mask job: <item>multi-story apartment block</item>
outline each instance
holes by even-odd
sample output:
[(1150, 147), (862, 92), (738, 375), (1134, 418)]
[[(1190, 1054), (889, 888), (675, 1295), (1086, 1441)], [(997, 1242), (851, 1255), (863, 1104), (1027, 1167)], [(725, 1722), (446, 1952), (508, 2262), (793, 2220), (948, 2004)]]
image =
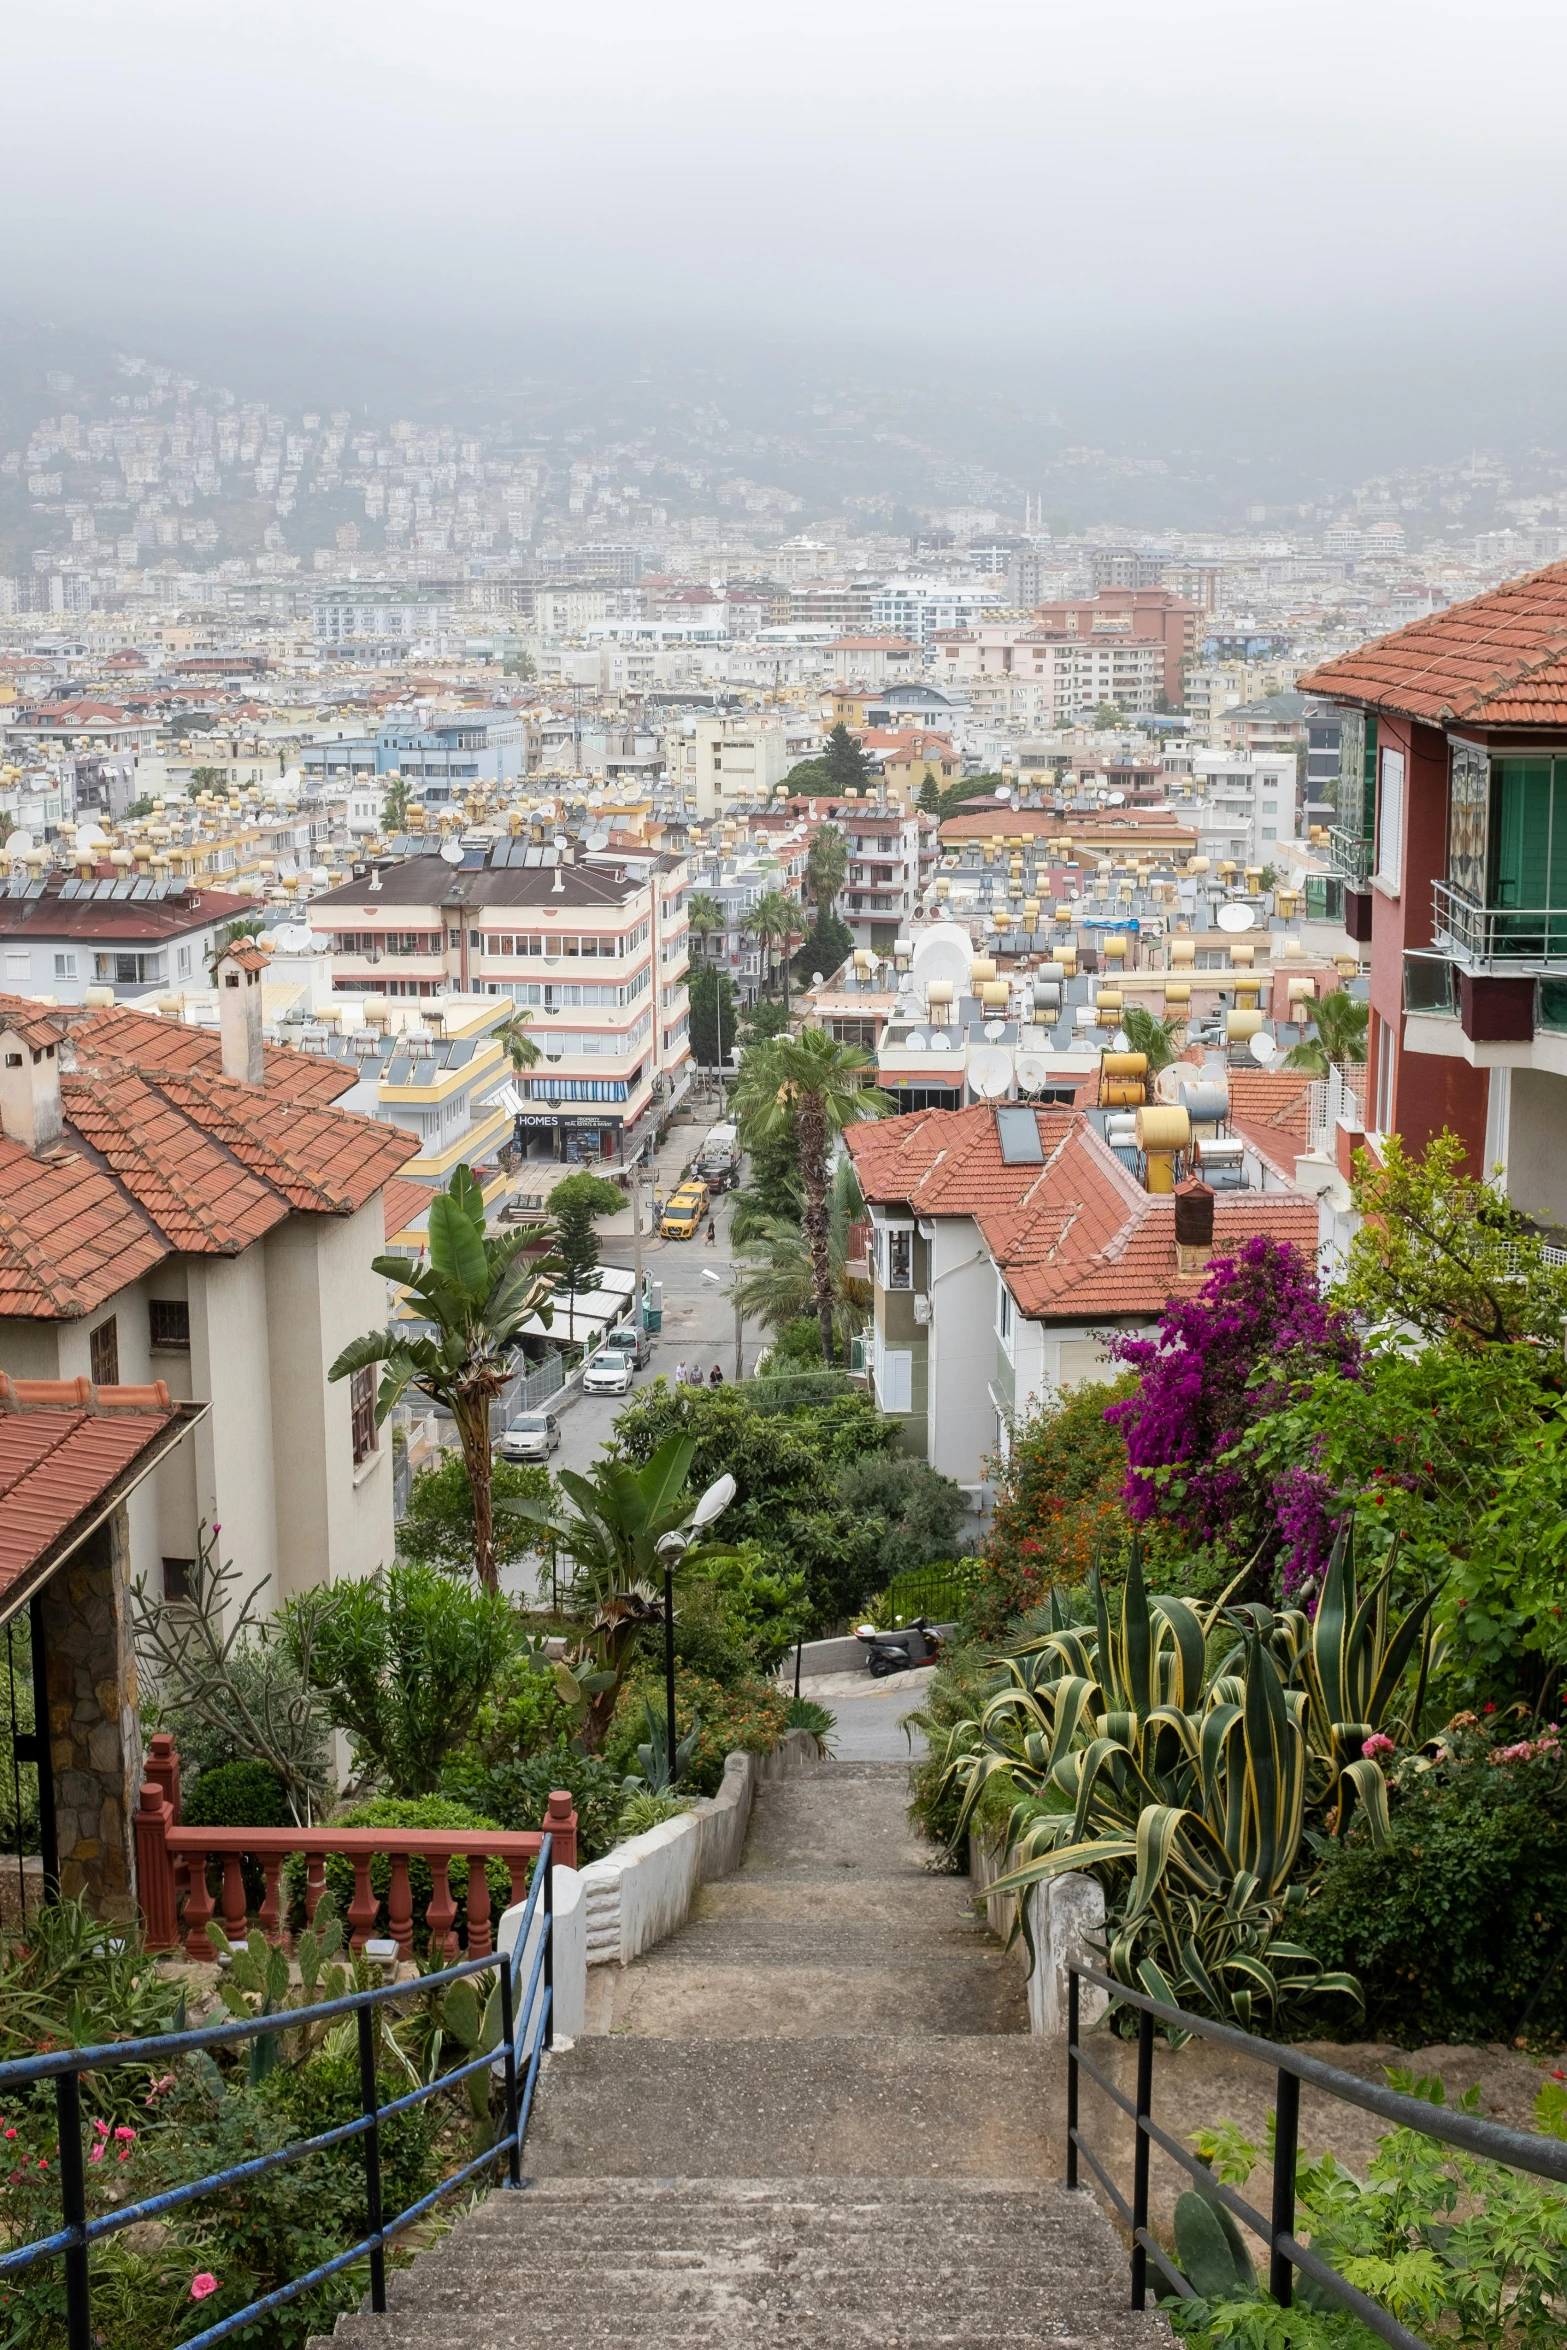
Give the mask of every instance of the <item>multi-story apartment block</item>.
[(516, 782), (536, 763), (536, 742), (525, 714), (508, 710), (465, 710), (459, 713), (431, 714), (417, 720), (389, 720), (372, 736), (320, 740), (304, 746), (300, 763), (306, 783), (318, 789), (336, 789), (356, 781), (397, 774), (412, 785), (414, 798), (439, 803), (460, 796), (472, 785)]
[(786, 774), (790, 763), (787, 728), (781, 718), (703, 717), (688, 721), (666, 739), (666, 770), (670, 784), (685, 796), (690, 812), (705, 820), (741, 805), (766, 800)]
[(582, 863), (565, 853), (508, 840), (465, 854), (460, 865), (438, 855), (417, 856), (311, 900), (310, 923), (330, 951), (335, 995), (435, 1000), (452, 996), (503, 996), (527, 1011), (544, 1060), (515, 1080), (526, 1132), (551, 1136), (561, 1157), (587, 1148), (598, 1157), (620, 1159), (641, 1144), (653, 1112), (685, 1087), (689, 1065), (686, 901), (690, 879), (683, 859), (669, 855), (601, 856)]
[(1032, 730), (1049, 730), (1111, 703), (1131, 717), (1154, 711), (1165, 696), (1167, 657), (1161, 642), (1136, 636), (1124, 617), (1082, 633), (1002, 622), (938, 634), (933, 647), (938, 674), (945, 689), (963, 694), (977, 719)]
[(449, 635), (456, 625), (456, 607), (450, 596), (422, 594), (391, 584), (383, 586), (359, 585), (322, 589), (314, 598), (312, 614), (313, 631), (318, 646), (329, 653), (342, 648), (390, 652)]
[(834, 818), (845, 837), (849, 867), (837, 910), (850, 930), (856, 946), (887, 954), (907, 932), (927, 876), (934, 868), (937, 851), (936, 820), (888, 801), (861, 804), (845, 803)]
[(1182, 708), (1185, 676), (1197, 659), (1201, 616), (1198, 606), (1164, 586), (1107, 586), (1091, 597), (1041, 603), (1035, 610), (1035, 622), (1047, 631), (1092, 638), (1105, 631), (1121, 631), (1133, 638), (1154, 643), (1162, 649), (1163, 663), (1160, 691), (1171, 709)]
[(207, 985), (210, 962), (224, 925), (254, 912), (252, 901), (240, 896), (142, 876), (110, 879), (71, 879), (56, 870), (37, 879), (11, 883), (7, 894), (0, 894), (0, 971), (7, 992), (45, 994), (63, 1004), (83, 1004), (89, 989), (110, 990), (118, 999)]
[(1368, 1123), (1418, 1151), (1445, 1126), (1462, 1136), (1473, 1171), (1491, 1176), (1520, 1208), (1553, 1228), (1567, 1227), (1567, 802), (1567, 567), (1558, 564), (1331, 660), (1301, 682), (1341, 711), (1341, 772), (1332, 855), (1345, 884), (1345, 928), (1371, 953)]
[(1192, 785), (1199, 798), (1195, 818), (1202, 850), (1214, 858), (1267, 866), (1281, 845), (1297, 836), (1298, 757), (1293, 752), (1225, 752), (1196, 750), (1191, 761)]
[(1290, 690), (1294, 684), (1294, 666), (1286, 661), (1236, 661), (1210, 664), (1189, 670), (1185, 679), (1185, 705), (1193, 740), (1223, 742), (1227, 723), (1238, 710), (1264, 697)]

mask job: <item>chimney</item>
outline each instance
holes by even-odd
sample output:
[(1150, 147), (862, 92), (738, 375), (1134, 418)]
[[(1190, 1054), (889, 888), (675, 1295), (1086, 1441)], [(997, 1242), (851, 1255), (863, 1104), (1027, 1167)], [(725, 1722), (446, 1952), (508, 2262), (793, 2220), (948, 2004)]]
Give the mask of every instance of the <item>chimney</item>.
[(262, 979), (267, 957), (248, 939), (226, 949), (217, 959), (214, 973), (218, 996), (222, 1070), (225, 1077), (258, 1088), (265, 1083), (262, 1008)]
[(63, 1129), (57, 1036), (39, 1019), (25, 1019), (0, 1026), (0, 1129), (6, 1137), (37, 1156), (59, 1141)]
[(1213, 1251), (1215, 1195), (1212, 1188), (1195, 1176), (1178, 1184), (1174, 1191), (1175, 1237), (1178, 1270), (1183, 1274), (1206, 1270)]

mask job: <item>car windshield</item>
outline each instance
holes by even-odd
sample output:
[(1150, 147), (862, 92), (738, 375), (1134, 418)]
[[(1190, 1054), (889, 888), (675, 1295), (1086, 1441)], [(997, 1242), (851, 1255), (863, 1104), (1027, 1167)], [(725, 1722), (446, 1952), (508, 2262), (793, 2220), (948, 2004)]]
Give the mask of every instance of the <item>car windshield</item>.
[(544, 1434), (547, 1430), (547, 1420), (539, 1416), (524, 1416), (512, 1422), (511, 1434)]

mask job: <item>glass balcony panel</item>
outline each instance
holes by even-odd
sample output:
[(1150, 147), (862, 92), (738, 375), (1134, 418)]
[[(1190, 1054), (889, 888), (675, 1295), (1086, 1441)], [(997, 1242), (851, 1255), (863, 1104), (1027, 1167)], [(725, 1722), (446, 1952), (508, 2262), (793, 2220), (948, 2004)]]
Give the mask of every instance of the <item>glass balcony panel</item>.
[(1454, 1016), (1458, 1008), (1455, 975), (1452, 964), (1439, 956), (1415, 952), (1406, 954), (1404, 962), (1404, 1010), (1412, 1014)]

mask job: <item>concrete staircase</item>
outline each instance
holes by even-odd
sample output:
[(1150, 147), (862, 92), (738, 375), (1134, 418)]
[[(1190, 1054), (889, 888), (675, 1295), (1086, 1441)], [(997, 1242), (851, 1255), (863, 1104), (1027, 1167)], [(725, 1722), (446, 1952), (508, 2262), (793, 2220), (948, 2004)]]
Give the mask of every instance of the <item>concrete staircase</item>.
[(689, 1926), (632, 1968), (594, 1970), (597, 2032), (548, 2061), (527, 2145), (528, 2190), (493, 2193), (390, 2284), (388, 2315), (340, 2318), (331, 2350), (622, 2350), (752, 2350), (757, 2342), (807, 2350), (1016, 2350), (1045, 2341), (1095, 2350), (1153, 2350), (1170, 2339), (1162, 2318), (1129, 2312), (1127, 2258), (1091, 2197), (1062, 2190), (1062, 2054), (1027, 2038), (1020, 1972), (971, 1915), (968, 1881), (930, 1873), (903, 1816), (907, 1771), (898, 1764), (840, 1764), (760, 1790), (743, 1868), (705, 1891)]

